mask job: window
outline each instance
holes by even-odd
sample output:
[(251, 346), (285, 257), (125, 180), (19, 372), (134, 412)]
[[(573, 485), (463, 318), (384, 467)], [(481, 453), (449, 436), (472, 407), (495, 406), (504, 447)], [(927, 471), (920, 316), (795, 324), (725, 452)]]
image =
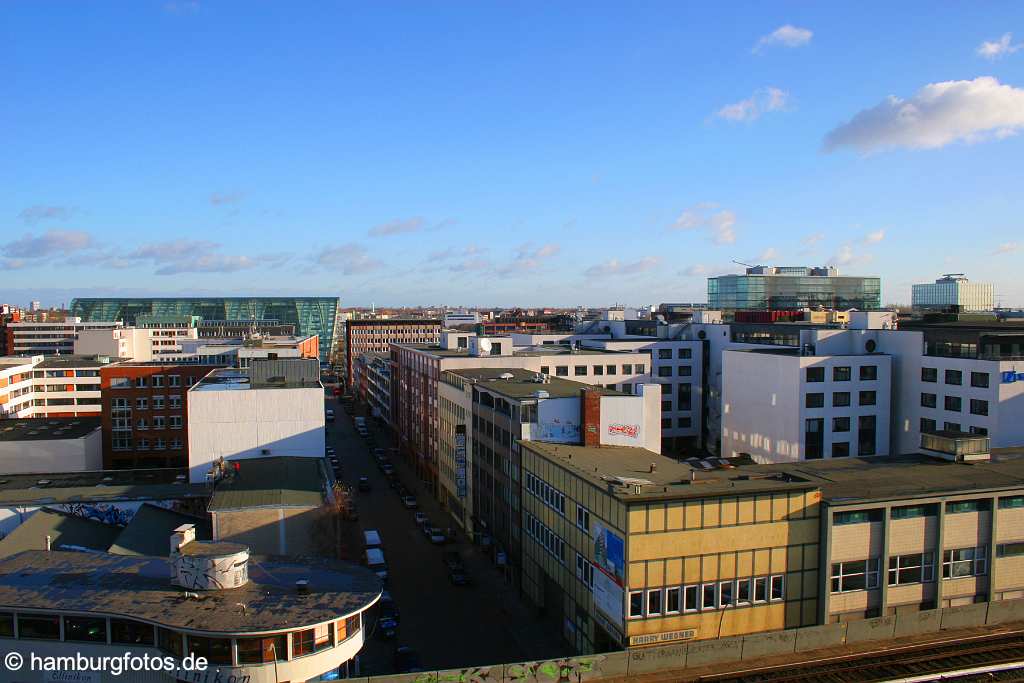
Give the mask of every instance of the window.
[(164, 375), (153, 375), (153, 381), (152, 386), (155, 388), (159, 388), (164, 386)]
[(138, 418), (135, 426), (136, 430), (148, 430), (148, 425), (147, 420), (144, 418)]
[(606, 365), (605, 372), (605, 374), (609, 375), (613, 375), (616, 374), (616, 366), (614, 365), (608, 364), (610, 365)]
[(630, 591), (629, 614), (629, 618), (639, 618), (643, 616), (644, 600), (644, 591)]
[(850, 417), (846, 416), (836, 417), (832, 418), (832, 432), (849, 432), (851, 423)]
[(13, 638), (15, 633), (14, 624), (14, 617), (13, 613), (5, 612), (7, 613), (0, 613), (0, 637)]
[(677, 409), (681, 411), (688, 411), (692, 409), (692, 397), (691, 399), (692, 385), (689, 383), (681, 383), (677, 385)]
[(158, 642), (158, 647), (162, 650), (179, 658), (183, 657), (183, 638), (182, 634), (163, 628), (158, 628), (157, 634)]
[(115, 389), (123, 389), (130, 388), (131, 382), (128, 377), (112, 377), (110, 381), (110, 388)]
[(34, 639), (57, 640), (60, 638), (60, 620), (58, 616), (45, 616), (41, 615), (35, 616), (20, 614), (17, 616), (19, 638), (24, 639)]
[(1008, 497), (999, 498), (998, 507), (1001, 509), (1009, 509), (1024, 508), (1024, 496), (1012, 496)]
[(699, 586), (695, 585), (691, 585), (683, 587), (684, 609), (685, 612), (693, 612), (699, 610)]
[(568, 376), (568, 366), (556, 366), (556, 376)]
[(851, 368), (848, 366), (838, 366), (833, 368), (833, 381), (850, 381), (851, 377)]
[(975, 415), (988, 416), (988, 400), (970, 399), (970, 413)]
[(633, 374), (633, 368), (631, 364), (623, 364), (622, 367), (622, 374), (629, 375), (629, 374)]
[(603, 376), (604, 372), (604, 368), (603, 365), (597, 365), (593, 366), (593, 374), (596, 376)]
[(590, 533), (590, 513), (584, 506), (577, 505), (576, 512), (576, 526), (588, 534)]
[(863, 415), (858, 417), (858, 456), (865, 456), (874, 455), (876, 452), (876, 416), (872, 415)]
[(986, 558), (987, 545), (974, 548), (944, 550), (943, 557), (942, 577), (945, 579), (984, 575), (986, 571), (987, 557)]
[(179, 438), (173, 438), (170, 443), (170, 450), (183, 450), (183, 441)]
[(147, 387), (147, 377), (137, 377), (135, 380), (135, 384), (136, 388), (143, 388)]
[(160, 410), (164, 409), (165, 397), (161, 395), (162, 396), (152, 396), (152, 408), (155, 410)]
[(293, 656), (297, 657), (311, 654), (328, 648), (333, 647), (333, 624), (328, 624), (292, 633), (292, 644)]
[(679, 348), (677, 357), (680, 359), (692, 359), (692, 349), (686, 348)]
[(944, 373), (944, 380), (947, 385), (962, 385), (962, 371), (947, 369)]
[(833, 442), (831, 452), (831, 457), (835, 458), (844, 457), (848, 457), (850, 454), (850, 444), (847, 442)]
[(658, 350), (658, 358), (662, 360), (668, 359), (672, 359), (672, 349), (662, 348)]
[(197, 656), (205, 657), (210, 664), (227, 665), (232, 664), (232, 653), (231, 640), (226, 638), (208, 638), (190, 635), (188, 637), (188, 646), (189, 652)]
[(717, 584), (713, 583), (708, 583), (702, 585), (702, 591), (701, 610), (711, 610), (716, 608), (717, 604)]
[(238, 664), (256, 664), (287, 660), (287, 634), (283, 634), (275, 636), (260, 638), (237, 638)]
[(647, 616), (656, 616), (661, 614), (662, 608), (662, 589), (647, 590)]
[(91, 617), (78, 617), (64, 616), (64, 640), (78, 642), (94, 642), (107, 643), (107, 630), (106, 619)]
[(737, 581), (736, 602), (737, 605), (745, 605), (751, 603), (751, 591), (752, 579), (741, 579)]
[(945, 422), (943, 428), (945, 431), (956, 432), (961, 432), (961, 424), (952, 422)]
[(768, 594), (767, 590), (768, 586), (768, 577), (758, 577), (754, 579), (754, 602), (757, 603), (766, 602), (768, 598)]
[(662, 418), (661, 425), (662, 429), (668, 429), (672, 428), (672, 424), (673, 422), (671, 418)]
[(935, 408), (937, 404), (937, 398), (936, 394), (930, 393), (921, 393), (921, 406), (928, 408)]
[(825, 376), (825, 369), (822, 367), (810, 367), (806, 369), (806, 382), (810, 383), (819, 382), (824, 382)]
[(888, 585), (897, 585), (917, 583), (926, 583), (934, 580), (934, 557), (931, 552), (918, 554), (902, 555), (889, 558), (888, 579)]
[(770, 577), (770, 601), (780, 601), (784, 599), (784, 575), (775, 575)]
[(938, 513), (935, 505), (917, 505), (913, 506), (904, 506), (891, 508), (891, 518), (895, 520), (900, 519), (905, 519), (918, 518), (928, 516), (934, 516)]
[(962, 411), (962, 399), (957, 396), (944, 396), (944, 404), (945, 410), (958, 412)]
[(980, 436), (988, 436), (988, 429), (986, 428), (975, 426), (970, 426), (969, 433), (974, 434)]
[(853, 524), (876, 522), (881, 521), (881, 510), (856, 510), (854, 511), (840, 511), (834, 513), (833, 522), (834, 526)]
[(975, 372), (971, 371), (971, 386), (978, 388), (987, 388), (990, 386), (989, 373), (981, 372)]
[(583, 365), (574, 366), (574, 376), (587, 376), (587, 366)]
[(808, 393), (806, 395), (805, 404), (807, 408), (820, 408), (824, 407), (824, 393)]
[(921, 418), (919, 428), (921, 432), (932, 432), (936, 431), (937, 427), (936, 421), (934, 419), (926, 418)]
[(173, 415), (169, 417), (169, 425), (171, 429), (182, 429), (182, 417), (178, 415)]
[(677, 376), (692, 376), (692, 367), (687, 365), (682, 365), (677, 367)]
[(677, 428), (692, 428), (692, 418), (688, 417), (678, 417), (677, 420)]
[(877, 366), (873, 365), (866, 365), (864, 366), (860, 366), (859, 371), (859, 379), (862, 381), (872, 381), (877, 380)]
[(146, 410), (148, 407), (148, 399), (144, 397), (140, 397), (136, 399), (136, 409), (142, 410)]
[(866, 560), (836, 563), (831, 564), (831, 592), (836, 593), (878, 588), (879, 560), (875, 558)]
[(672, 366), (660, 366), (658, 369), (658, 377), (672, 377)]
[(576, 575), (586, 586), (592, 590), (594, 585), (594, 569), (592, 564), (584, 557), (580, 554), (576, 552)]
[(153, 429), (157, 430), (165, 428), (166, 418), (163, 416), (154, 416), (152, 422)]
[(937, 382), (937, 368), (923, 367), (921, 369), (921, 381), (933, 383)]
[(952, 514), (986, 511), (990, 508), (988, 500), (967, 500), (963, 501), (952, 501), (946, 503), (946, 514)]
[(646, 369), (644, 364), (637, 364), (634, 366), (634, 370), (636, 374), (644, 374)]
[(733, 605), (735, 583), (732, 581), (724, 581), (719, 583), (719, 605), (722, 609)]
[(997, 557), (1016, 557), (1024, 555), (1024, 542), (1014, 542), (1010, 543), (997, 544)]
[(824, 418), (812, 418), (805, 421), (805, 459), (819, 459), (823, 457), (824, 431)]
[(876, 405), (876, 391), (859, 391), (859, 406), (871, 406)]
[(541, 366), (540, 371), (541, 374), (550, 374), (550, 367), (548, 366)]
[(850, 392), (834, 392), (832, 395), (832, 405), (835, 407), (845, 407), (850, 406), (851, 400)]
[(666, 588), (665, 595), (665, 614), (676, 614), (680, 612), (680, 587)]
[(169, 383), (168, 381), (168, 386), (173, 387), (181, 387), (181, 375), (169, 375), (168, 377)]
[(154, 626), (128, 619), (111, 618), (110, 622), (111, 642), (115, 644), (122, 644), (152, 646), (154, 642)]
[(168, 407), (171, 409), (181, 409), (181, 395), (173, 395), (168, 397)]

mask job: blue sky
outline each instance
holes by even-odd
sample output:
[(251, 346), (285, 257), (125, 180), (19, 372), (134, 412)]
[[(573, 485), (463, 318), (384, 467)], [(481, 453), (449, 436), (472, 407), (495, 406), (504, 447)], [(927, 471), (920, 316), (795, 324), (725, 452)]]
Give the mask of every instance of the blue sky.
[(1003, 305), (1024, 305), (1018, 262), (1024, 257), (1024, 5), (1017, 3), (538, 3), (434, 2), (307, 3), (186, 1), (30, 2), (0, 3), (0, 301), (62, 303), (77, 294), (338, 294), (346, 305), (590, 305), (705, 300), (707, 276), (736, 269), (731, 259), (781, 265), (834, 263), (847, 273), (881, 275), (885, 301), (909, 301), (909, 285), (953, 271), (994, 283)]

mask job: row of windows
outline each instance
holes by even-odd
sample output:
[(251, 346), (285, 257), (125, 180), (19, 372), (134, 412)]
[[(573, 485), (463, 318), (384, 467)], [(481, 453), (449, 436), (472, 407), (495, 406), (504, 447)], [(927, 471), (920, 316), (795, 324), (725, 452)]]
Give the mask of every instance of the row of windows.
[[(111, 408), (114, 410), (124, 410), (130, 408), (131, 405), (129, 399), (121, 398), (115, 398), (111, 400)], [(179, 394), (166, 397), (166, 407), (172, 409), (180, 409), (182, 406), (182, 398)], [(135, 408), (139, 410), (148, 410), (150, 406), (150, 399), (146, 397), (140, 397), (135, 399)], [(161, 410), (165, 408), (165, 397), (161, 396), (152, 396), (152, 410)]]
[[(825, 393), (806, 393), (805, 406), (808, 408), (823, 408), (825, 404)], [(831, 405), (834, 407), (847, 407), (851, 405), (851, 392), (833, 392)], [(876, 405), (877, 399), (877, 395), (875, 391), (858, 391), (858, 405), (863, 406), (872, 406)]]
[[(833, 524), (836, 526), (850, 524), (877, 522), (881, 522), (883, 510), (879, 509), (843, 511), (835, 512)], [(904, 519), (938, 515), (937, 504), (923, 504), (919, 505), (892, 507), (890, 515), (892, 519)], [(991, 510), (991, 499), (977, 499), (973, 500), (950, 501), (945, 503), (945, 513), (950, 514), (987, 511)], [(998, 509), (1015, 509), (1024, 508), (1024, 496), (1008, 496), (999, 498)]]
[[(989, 373), (972, 371), (970, 374), (971, 386), (978, 388), (989, 388), (990, 384), (990, 380)], [(944, 383), (948, 385), (956, 385), (958, 386), (963, 384), (963, 371), (950, 369), (944, 370)], [(937, 383), (938, 379), (938, 369), (930, 367), (921, 367), (921, 382)]]
[[(590, 366), (590, 371), (586, 365), (579, 365), (573, 366), (573, 376), (586, 376), (591, 373), (595, 376), (612, 375), (616, 374), (617, 365), (611, 364), (607, 365), (598, 365)], [(643, 374), (647, 371), (645, 364), (623, 364), (621, 367), (621, 374), (627, 375), (636, 374)], [(569, 376), (569, 366), (561, 365), (555, 367), (555, 376)], [(544, 374), (550, 374), (550, 366), (541, 366), (540, 372)]]
[(527, 472), (525, 475), (526, 488), (528, 492), (532, 494), (540, 500), (547, 506), (562, 516), (565, 516), (566, 502), (565, 495), (559, 491), (531, 473)]
[[(692, 376), (692, 367), (688, 365), (681, 365), (676, 368), (677, 376), (685, 377)], [(658, 368), (657, 377), (669, 377), (673, 376), (673, 370), (672, 366), (663, 365)]]
[(634, 619), (721, 609), (773, 602), (784, 601), (785, 575), (772, 575), (717, 582), (634, 591), (629, 594), (629, 618)]
[(558, 562), (565, 564), (565, 553), (566, 545), (563, 539), (562, 539), (549, 528), (532, 515), (525, 512), (526, 522), (526, 533), (533, 538), (551, 554)]
[(113, 451), (125, 451), (132, 450), (145, 451), (150, 450), (152, 445), (152, 450), (183, 450), (183, 441), (179, 438), (172, 438), (169, 443), (162, 438), (156, 438), (151, 442), (147, 439), (140, 439), (136, 442), (129, 436), (116, 434), (112, 436), (111, 447)]
[[(130, 619), (36, 614), (16, 614), (0, 612), (0, 637), (37, 640), (62, 640), (66, 642), (103, 643), (156, 647), (180, 659), (187, 653), (204, 657), (213, 665), (255, 664), (289, 660), (288, 641), (291, 636), (291, 658), (298, 658), (340, 645), (360, 631), (361, 623), (359, 614), (338, 621), (306, 629), (259, 638), (209, 638), (184, 634)], [(63, 624), (63, 639), (60, 631)], [(233, 658), (233, 649), (238, 652)]]
[[(134, 388), (146, 388), (150, 386), (154, 388), (160, 388), (165, 386), (165, 375), (152, 375), (150, 385), (150, 377), (144, 376), (135, 377)], [(130, 377), (111, 377), (110, 388), (124, 389), (131, 388), (133, 384)], [(168, 375), (166, 378), (166, 386), (171, 387), (182, 387), (181, 375)], [(190, 376), (186, 378), (186, 386), (192, 386), (195, 382), (195, 378)]]
[(181, 415), (173, 415), (168, 418), (164, 416), (154, 416), (149, 423), (146, 418), (140, 418), (136, 421), (135, 428), (138, 430), (148, 430), (151, 426), (153, 430), (158, 430), (167, 428), (174, 429), (181, 429), (183, 425), (183, 420)]
[[(988, 436), (988, 430), (986, 427), (974, 426), (970, 426), (964, 431), (962, 423), (949, 422), (944, 422), (943, 429), (947, 431), (960, 432), (965, 431), (975, 435), (984, 436)], [(921, 418), (919, 427), (921, 432), (935, 432), (937, 429), (937, 423), (934, 419), (926, 418)]]
[[(678, 359), (688, 359), (692, 358), (692, 349), (688, 348), (680, 348), (676, 350)], [(668, 348), (658, 349), (658, 358), (661, 360), (667, 360), (672, 359), (672, 349)]]
[[(808, 367), (806, 370), (806, 382), (811, 383), (824, 382), (826, 376), (825, 367)], [(850, 366), (836, 366), (832, 368), (832, 381), (851, 381), (852, 377), (852, 370)], [(872, 381), (877, 380), (877, 366), (873, 365), (865, 365), (859, 367), (859, 371), (858, 376), (861, 381)]]
[[(970, 399), (969, 405), (971, 414), (985, 416), (989, 415), (989, 402), (986, 400), (974, 399)], [(958, 396), (950, 396), (944, 396), (944, 407), (946, 411), (962, 412), (962, 398)], [(931, 408), (937, 408), (937, 395), (932, 393), (922, 393), (920, 402), (922, 407)]]
[[(880, 558), (831, 563), (831, 593), (841, 593), (878, 588), (880, 579)], [(935, 581), (934, 552), (928, 552), (889, 557), (887, 582), (889, 586), (931, 582)], [(943, 551), (942, 579), (951, 579), (985, 575), (987, 571), (987, 546), (953, 549)], [(1020, 553), (1024, 554), (1024, 543), (1004, 545), (1021, 545)]]

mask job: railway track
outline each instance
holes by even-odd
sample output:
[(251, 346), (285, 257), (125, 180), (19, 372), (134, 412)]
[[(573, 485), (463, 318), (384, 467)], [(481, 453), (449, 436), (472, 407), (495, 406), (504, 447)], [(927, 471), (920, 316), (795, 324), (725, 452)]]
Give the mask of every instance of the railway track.
[[(791, 681), (812, 681), (824, 683), (863, 683), (919, 679), (940, 673), (1003, 664), (1024, 663), (1024, 631), (990, 636), (979, 636), (963, 639), (894, 648), (879, 652), (848, 655), (782, 666), (777, 666), (705, 676), (698, 679), (702, 683), (784, 683)], [(984, 680), (1024, 680), (1024, 669), (1003, 671), (998, 678), (992, 677)], [(959, 681), (982, 680), (969, 675)]]

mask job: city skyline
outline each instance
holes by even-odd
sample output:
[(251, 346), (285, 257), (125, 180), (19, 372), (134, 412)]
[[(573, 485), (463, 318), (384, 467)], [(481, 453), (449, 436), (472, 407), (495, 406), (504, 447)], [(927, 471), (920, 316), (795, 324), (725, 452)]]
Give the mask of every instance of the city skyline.
[(706, 300), (706, 277), (743, 269), (732, 260), (780, 265), (837, 265), (844, 274), (881, 276), (883, 303), (910, 303), (910, 286), (955, 271), (994, 285), (997, 304), (1024, 306), (1024, 288), (1013, 271), (1021, 248), (1018, 191), (1024, 126), (1024, 10), (1009, 3), (973, 8), (908, 4), (876, 10), (782, 4), (731, 11), (656, 3), (634, 8), (591, 4), (586, 15), (569, 6), (351, 6), (294, 12), (288, 6), (149, 2), (100, 6), (5, 5), (12, 108), (0, 112), (8, 163), (0, 164), (1, 299), (59, 305), (76, 296), (339, 294), (343, 305), (561, 306)]

